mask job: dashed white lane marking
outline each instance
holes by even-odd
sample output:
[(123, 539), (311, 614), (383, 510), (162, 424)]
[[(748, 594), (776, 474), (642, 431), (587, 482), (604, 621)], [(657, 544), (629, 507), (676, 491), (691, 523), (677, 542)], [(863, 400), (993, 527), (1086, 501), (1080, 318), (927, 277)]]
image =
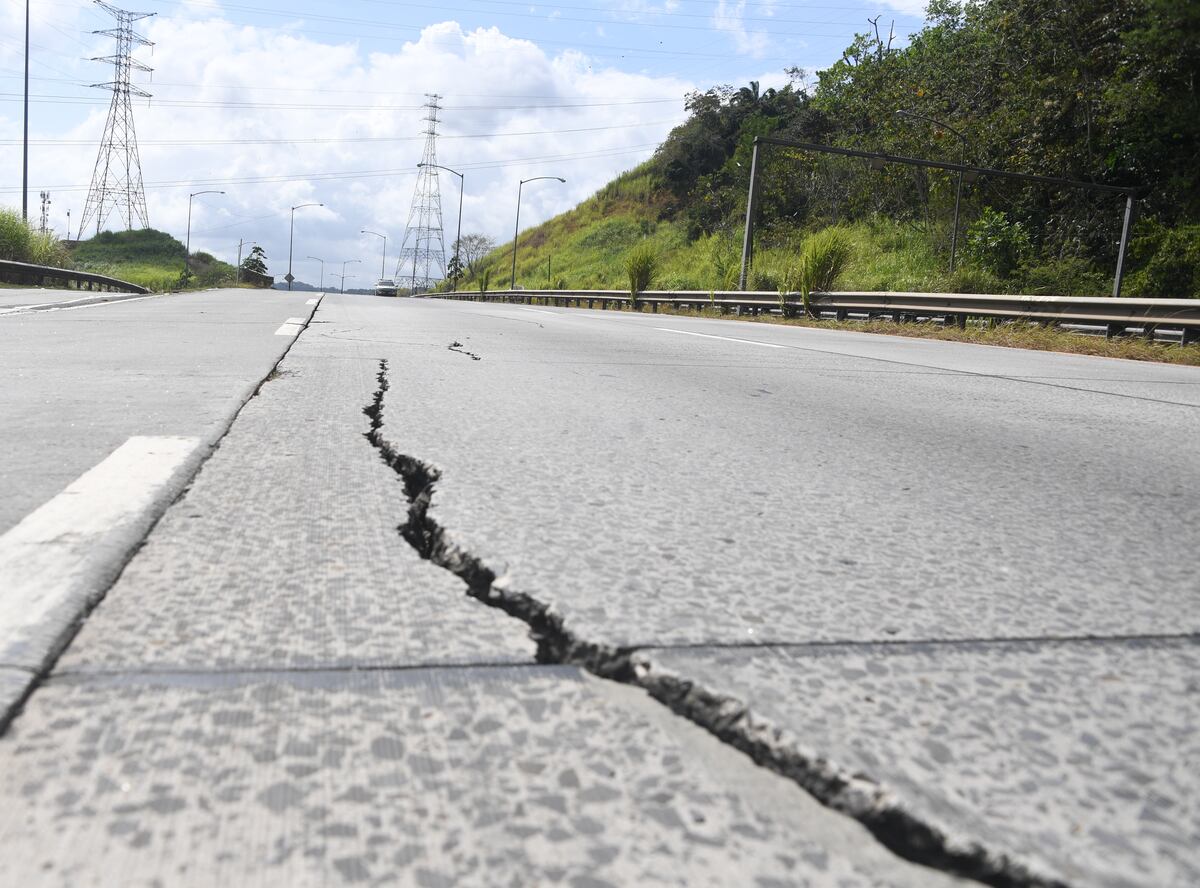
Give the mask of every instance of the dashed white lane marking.
[(318, 298), (312, 298), (307, 300), (305, 304), (310, 306), (318, 304)]
[(654, 327), (654, 329), (664, 332), (735, 342), (770, 348), (781, 349), (787, 348), (788, 346), (753, 340), (722, 336), (669, 328)]
[(202, 440), (192, 437), (137, 437), (129, 439), (110, 455), (0, 537), (0, 663), (22, 665), (36, 669), (55, 648), (62, 635), (102, 590), (114, 579), (129, 550), (138, 543), (152, 522), (151, 507), (164, 495), (174, 475), (197, 450)]
[(294, 336), (298, 335), (306, 322), (306, 318), (289, 318), (275, 331), (275, 335)]
[(520, 306), (516, 306), (521, 310), (540, 313), (545, 314), (554, 315), (556, 316), (560, 314), (559, 312), (550, 311), (546, 310), (528, 307)]

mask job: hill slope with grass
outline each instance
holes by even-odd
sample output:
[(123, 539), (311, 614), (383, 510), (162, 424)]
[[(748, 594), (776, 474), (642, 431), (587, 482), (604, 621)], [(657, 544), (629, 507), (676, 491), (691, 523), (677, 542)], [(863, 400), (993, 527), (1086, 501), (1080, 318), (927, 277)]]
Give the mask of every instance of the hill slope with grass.
[(169, 234), (151, 228), (117, 232), (105, 231), (88, 240), (76, 243), (69, 254), (73, 267), (119, 278), (158, 291), (188, 288), (198, 288), (232, 285), (236, 278), (236, 268), (203, 252), (192, 253), (190, 278), (184, 281), (185, 245)]
[[(894, 49), (876, 34), (859, 34), (837, 63), (812, 77), (794, 67), (782, 89), (723, 86), (687, 97), (688, 119), (672, 131), (650, 161), (622, 175), (573, 210), (520, 235), (517, 283), (528, 288), (562, 284), (570, 288), (627, 287), (622, 264), (636, 244), (657, 253), (659, 288), (724, 289), (735, 284), (754, 137), (762, 136), (1064, 178), (1083, 183), (1139, 188), (1139, 215), (1131, 243), (1124, 296), (1200, 297), (1200, 173), (1189, 146), (1200, 143), (1200, 97), (1193, 85), (1200, 59), (1200, 5), (1182, 0), (1082, 0), (1066, 5), (1037, 0), (930, 0), (925, 25), (904, 48)], [(1090, 190), (981, 176), (963, 184), (954, 274), (949, 272), (957, 185), (954, 173), (893, 163), (871, 168), (864, 160), (776, 146), (759, 152), (761, 194), (751, 287), (774, 290), (791, 273), (806, 237), (835, 226), (852, 249), (839, 288), (1102, 295), (1111, 292), (1124, 200)], [(475, 280), (487, 273), (492, 287), (509, 286), (510, 243), (495, 250), (472, 270)]]

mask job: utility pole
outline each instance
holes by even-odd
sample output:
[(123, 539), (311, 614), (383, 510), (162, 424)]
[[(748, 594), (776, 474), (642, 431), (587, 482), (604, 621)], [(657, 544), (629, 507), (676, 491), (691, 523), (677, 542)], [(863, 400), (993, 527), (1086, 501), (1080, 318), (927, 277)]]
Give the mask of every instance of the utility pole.
[(96, 58), (92, 61), (111, 62), (115, 68), (112, 82), (91, 85), (112, 92), (112, 100), (80, 225), (79, 235), (81, 240), (84, 228), (95, 218), (97, 234), (111, 212), (116, 209), (124, 220), (128, 230), (133, 230), (135, 218), (142, 228), (149, 227), (140, 162), (136, 140), (131, 96), (150, 98), (151, 94), (130, 83), (131, 68), (150, 73), (150, 67), (131, 58), (133, 46), (150, 46), (154, 44), (132, 31), (133, 22), (156, 14), (125, 11), (100, 0), (94, 2), (116, 19), (117, 27), (92, 33), (116, 38), (117, 50), (114, 55)]
[(29, 78), (30, 56), (30, 0), (26, 0), (25, 9), (25, 44), (24, 69), (23, 159), (22, 178), (22, 219), (28, 221), (28, 157), (29, 139), (28, 135), (29, 113)]
[(411, 255), (412, 265), (410, 293), (415, 296), (419, 285), (423, 292), (436, 280), (445, 278), (446, 274), (440, 192), (437, 170), (441, 168), (437, 163), (436, 144), (440, 95), (428, 94), (425, 136), (426, 140), (404, 237), (397, 264), (397, 278), (400, 273), (400, 264)]
[(48, 233), (48, 220), (49, 208), (51, 204), (50, 195), (49, 191), (40, 191), (41, 206), (39, 232), (44, 235)]

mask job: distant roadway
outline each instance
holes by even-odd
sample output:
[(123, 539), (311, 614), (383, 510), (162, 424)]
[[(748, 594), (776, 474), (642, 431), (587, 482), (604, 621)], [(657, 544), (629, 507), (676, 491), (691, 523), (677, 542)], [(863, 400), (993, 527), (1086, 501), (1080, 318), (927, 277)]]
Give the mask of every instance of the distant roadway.
[(0, 740), (0, 885), (154, 884), (655, 885), (1200, 885), (1200, 450), (1200, 369), (824, 330), (672, 316), (354, 296), (216, 291), (44, 311), (0, 300), (0, 441), (0, 708), (11, 720)]

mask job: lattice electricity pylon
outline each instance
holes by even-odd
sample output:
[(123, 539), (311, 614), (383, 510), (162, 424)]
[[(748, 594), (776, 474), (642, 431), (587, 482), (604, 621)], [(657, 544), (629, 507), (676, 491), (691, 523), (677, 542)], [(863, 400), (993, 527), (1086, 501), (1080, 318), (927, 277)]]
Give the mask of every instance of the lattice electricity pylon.
[(132, 96), (149, 98), (151, 94), (130, 83), (131, 69), (149, 72), (153, 69), (131, 57), (134, 46), (152, 46), (152, 43), (133, 31), (133, 22), (156, 14), (125, 11), (100, 0), (95, 3), (116, 19), (117, 27), (92, 33), (113, 37), (118, 45), (113, 55), (91, 59), (114, 64), (114, 79), (110, 82), (91, 86), (112, 91), (112, 100), (79, 230), (79, 239), (91, 221), (95, 219), (97, 233), (115, 208), (129, 229), (133, 229), (135, 218), (144, 228), (149, 226), (131, 102)]
[(446, 272), (440, 193), (436, 152), (436, 141), (440, 95), (426, 94), (428, 98), (425, 135), (427, 136), (404, 238), (399, 253), (396, 276), (398, 282), (408, 280), (413, 294), (429, 290), (434, 283), (445, 278)]

